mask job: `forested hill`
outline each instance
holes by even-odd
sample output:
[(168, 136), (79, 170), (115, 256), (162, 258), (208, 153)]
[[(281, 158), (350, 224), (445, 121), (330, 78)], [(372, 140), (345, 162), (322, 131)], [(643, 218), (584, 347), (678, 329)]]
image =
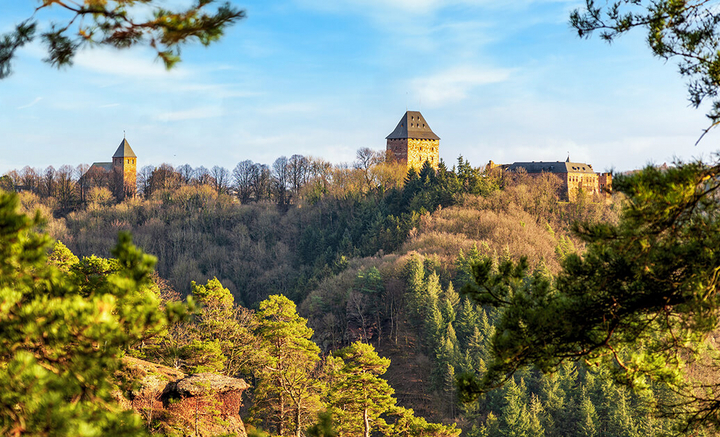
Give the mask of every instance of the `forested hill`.
[[(555, 275), (565, 254), (583, 249), (569, 231), (573, 221), (616, 221), (618, 199), (582, 197), (572, 204), (560, 200), (557, 181), (551, 176), (536, 178), (521, 175), (511, 178), (481, 171), (461, 159), (455, 168), (427, 168), (398, 177), (399, 170), (383, 163), (350, 169), (336, 169), (332, 177), (312, 179), (283, 198), (265, 199), (219, 190), (210, 183), (182, 182), (178, 174), (159, 168), (175, 183), (147, 190), (147, 196), (115, 204), (106, 196), (89, 197), (86, 205), (49, 221), (48, 230), (78, 256), (108, 256), (120, 230), (130, 231), (137, 246), (158, 257), (158, 275), (182, 295), (202, 295), (201, 283), (212, 289), (228, 289), (236, 304), (261, 312), (271, 296), (284, 295), (292, 300), (313, 331), (312, 340), (323, 356), (359, 341), (370, 344), (392, 363), (384, 376), (393, 388), (399, 404), (432, 421), (457, 424), (466, 435), (595, 435), (599, 436), (656, 435), (669, 428), (671, 422), (655, 419), (645, 399), (613, 384), (607, 375), (569, 364), (553, 376), (543, 376), (530, 368), (500, 389), (470, 404), (460, 403), (454, 381), (461, 372), (483, 373), (490, 352), (488, 346), (498, 315), (493, 310), (476, 306), (457, 292), (471, 278), (469, 266), (487, 256), (497, 260), (527, 258), (535, 274)], [(39, 208), (52, 217), (54, 201), (25, 191), (19, 195), (26, 210)], [(173, 363), (191, 362), (199, 351), (190, 347), (176, 349)], [(255, 424), (272, 430), (273, 421), (256, 408), (248, 413)], [(221, 371), (234, 353), (219, 346), (213, 356), (220, 354), (215, 369)], [(170, 364), (167, 354), (142, 349), (144, 356)], [(260, 400), (264, 393), (256, 392), (251, 399)], [(224, 369), (232, 375), (242, 371)]]

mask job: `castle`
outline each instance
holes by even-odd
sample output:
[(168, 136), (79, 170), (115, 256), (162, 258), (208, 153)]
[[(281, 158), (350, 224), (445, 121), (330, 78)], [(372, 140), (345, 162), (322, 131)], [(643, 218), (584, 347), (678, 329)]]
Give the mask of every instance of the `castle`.
[(578, 193), (582, 192), (592, 195), (599, 195), (606, 194), (611, 191), (612, 185), (612, 173), (596, 173), (590, 164), (571, 162), (569, 156), (565, 162), (555, 161), (557, 162), (516, 162), (512, 164), (497, 166), (491, 160), (488, 165), (488, 169), (496, 168), (500, 167), (504, 172), (514, 172), (523, 171), (532, 176), (538, 176), (544, 173), (549, 173), (558, 177), (562, 184), (562, 189), (564, 194), (568, 200), (572, 201), (576, 200)]
[(119, 201), (129, 197), (134, 197), (136, 194), (137, 157), (124, 136), (122, 141), (115, 152), (112, 157), (112, 162), (94, 162), (83, 178), (94, 181), (96, 185), (102, 185), (97, 183), (100, 180), (105, 180)]
[[(440, 161), (439, 154), (439, 138), (432, 130), (427, 122), (419, 111), (406, 111), (393, 132), (386, 137), (387, 143), (386, 152), (389, 159), (406, 164), (408, 168), (420, 169), (426, 161), (436, 170)], [(596, 173), (590, 164), (570, 162), (569, 156), (565, 162), (516, 162), (512, 164), (496, 165), (491, 160), (486, 169), (490, 170), (497, 168), (504, 172), (515, 172), (522, 171), (531, 176), (538, 176), (544, 173), (550, 173), (555, 175), (561, 180), (563, 195), (572, 202), (580, 191), (592, 195), (598, 195), (607, 193), (611, 190), (612, 178), (611, 173)]]
[(433, 168), (437, 168), (440, 161), (439, 154), (439, 142), (440, 138), (434, 133), (419, 111), (407, 111), (401, 119), (394, 131), (386, 137), (387, 141), (387, 154), (389, 158), (398, 162), (402, 162), (406, 163), (408, 167), (412, 167), (419, 171), (426, 160)]

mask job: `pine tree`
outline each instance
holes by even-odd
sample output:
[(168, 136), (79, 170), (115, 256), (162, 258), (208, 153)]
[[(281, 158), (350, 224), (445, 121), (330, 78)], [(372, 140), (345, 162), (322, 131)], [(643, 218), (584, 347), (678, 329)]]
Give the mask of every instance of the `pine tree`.
[(403, 269), (403, 276), (406, 286), (407, 305), (409, 310), (410, 318), (418, 328), (424, 323), (424, 307), (425, 303), (424, 296), (425, 280), (424, 282), (425, 271), (421, 257), (417, 254), (413, 254), (406, 263)]
[(272, 295), (262, 302), (257, 313), (258, 325), (255, 332), (261, 338), (260, 351), (261, 366), (256, 370), (257, 383), (254, 393), (254, 404), (252, 410), (253, 417), (264, 417), (267, 422), (274, 424), (277, 434), (283, 436), (293, 434), (298, 437), (321, 408), (320, 395), (323, 388), (316, 374), (320, 350), (310, 339), (313, 333), (312, 329), (308, 328), (306, 320), (297, 314), (295, 304), (284, 296)]
[(597, 413), (593, 404), (584, 387), (583, 388), (580, 402), (579, 421), (578, 427), (579, 429), (579, 435), (583, 437), (596, 437), (598, 434), (597, 426), (598, 418)]
[(241, 373), (249, 373), (249, 367), (258, 364), (258, 348), (259, 338), (252, 332), (257, 323), (251, 311), (235, 305), (233, 296), (228, 289), (224, 288), (217, 278), (212, 278), (203, 286), (192, 281), (192, 298), (200, 307), (188, 323), (174, 325), (150, 342), (144, 344), (137, 352), (146, 358), (165, 363), (191, 373), (204, 372), (219, 372), (233, 377)]
[(392, 396), (394, 391), (382, 377), (391, 363), (389, 359), (379, 357), (371, 345), (357, 342), (334, 353), (334, 360), (338, 360), (334, 365), (335, 370), (331, 376), (331, 383), (329, 399), (330, 410), (335, 418), (340, 435), (360, 436), (369, 437), (374, 430), (387, 428), (387, 424), (380, 416), (394, 406), (396, 401)]
[(527, 409), (527, 394), (524, 383), (521, 379), (521, 384), (516, 384), (512, 379), (504, 386), (504, 404), (500, 418), (500, 429), (503, 437), (529, 437), (530, 422)]
[(415, 416), (413, 410), (400, 407), (396, 407), (389, 413), (391, 417), (396, 417), (395, 423), (383, 434), (388, 437), (457, 437), (462, 431), (456, 428), (454, 423), (450, 426), (434, 423), (428, 423), (424, 418)]
[(35, 231), (43, 223), (38, 213), (32, 218), (18, 213), (19, 201), (17, 195), (0, 192), (0, 327), (0, 435), (35, 435), (82, 436), (98, 435), (131, 436), (143, 434), (141, 419), (131, 411), (123, 411), (113, 399), (114, 374), (121, 366), (120, 358), (127, 348), (148, 338), (163, 330), (170, 321), (178, 319), (183, 314), (182, 305), (170, 305), (160, 311), (158, 297), (151, 289), (151, 275), (155, 260), (132, 245), (129, 235), (122, 233), (112, 255), (117, 258), (112, 264), (118, 268), (103, 274), (97, 272), (87, 280), (69, 272), (77, 266), (74, 256), (63, 250), (57, 250), (51, 262), (47, 257), (50, 241), (48, 236)]
[(528, 410), (529, 414), (529, 428), (528, 435), (531, 437), (545, 437), (545, 430), (543, 424), (544, 420), (544, 409), (537, 395), (532, 394)]
[(473, 334), (479, 323), (479, 315), (474, 304), (467, 298), (463, 298), (457, 316), (457, 322), (454, 324), (460, 344), (466, 345)]

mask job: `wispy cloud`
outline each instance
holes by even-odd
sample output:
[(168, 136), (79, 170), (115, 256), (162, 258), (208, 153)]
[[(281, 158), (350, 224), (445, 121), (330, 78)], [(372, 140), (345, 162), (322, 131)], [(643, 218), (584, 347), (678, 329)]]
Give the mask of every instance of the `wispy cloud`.
[(288, 103), (269, 106), (262, 108), (258, 108), (257, 112), (267, 115), (294, 114), (306, 114), (316, 112), (319, 108), (318, 104), (310, 102), (296, 102), (294, 103)]
[(431, 106), (439, 106), (464, 100), (473, 89), (479, 86), (506, 81), (512, 72), (508, 69), (485, 69), (473, 67), (457, 67), (429, 76), (413, 79), (410, 85), (416, 96), (421, 99), (422, 103)]
[(17, 109), (24, 109), (29, 108), (33, 106), (42, 100), (42, 97), (36, 97), (31, 103), (17, 107)]
[(214, 118), (222, 116), (223, 112), (221, 108), (217, 107), (200, 107), (187, 110), (168, 112), (157, 115), (155, 119), (159, 121), (168, 122), (188, 120)]
[(111, 108), (120, 106), (120, 103), (113, 103), (111, 104), (106, 104), (98, 106), (98, 108)]
[(149, 50), (120, 50), (97, 48), (79, 52), (74, 61), (75, 66), (95, 72), (120, 77), (138, 79), (160, 78), (164, 79), (173, 78), (180, 78), (189, 75), (188, 71), (182, 67), (177, 67), (170, 71), (166, 70), (163, 64), (155, 59), (155, 54)]
[[(558, 3), (563, 4), (567, 3), (575, 4), (578, 0), (515, 0), (508, 2), (493, 0), (337, 0), (333, 1), (319, 0), (295, 0), (302, 6), (326, 12), (362, 14), (377, 17), (392, 12), (400, 12), (416, 16), (433, 14), (443, 9), (457, 7), (470, 7), (497, 10), (520, 10), (536, 4)], [(397, 15), (392, 18), (399, 18)]]

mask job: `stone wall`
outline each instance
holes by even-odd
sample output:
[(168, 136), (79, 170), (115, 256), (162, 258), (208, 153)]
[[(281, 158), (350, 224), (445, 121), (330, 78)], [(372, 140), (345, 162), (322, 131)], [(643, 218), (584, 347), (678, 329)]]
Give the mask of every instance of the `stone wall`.
[(137, 158), (133, 157), (125, 157), (123, 158), (113, 158), (113, 168), (120, 173), (122, 179), (121, 184), (122, 188), (121, 199), (128, 197), (134, 197), (136, 193)]
[(439, 140), (409, 139), (408, 142), (407, 162), (409, 167), (414, 167), (419, 170), (423, 165), (426, 160), (430, 163), (433, 168), (437, 168), (439, 163)]
[(580, 191), (590, 195), (595, 195), (599, 194), (598, 174), (594, 173), (574, 172), (569, 172), (567, 175), (567, 187), (569, 200), (574, 201)]
[(436, 169), (439, 164), (439, 140), (411, 139), (389, 139), (387, 142), (387, 149), (388, 153), (395, 161), (404, 162), (410, 167), (413, 167), (419, 171), (426, 160)]

